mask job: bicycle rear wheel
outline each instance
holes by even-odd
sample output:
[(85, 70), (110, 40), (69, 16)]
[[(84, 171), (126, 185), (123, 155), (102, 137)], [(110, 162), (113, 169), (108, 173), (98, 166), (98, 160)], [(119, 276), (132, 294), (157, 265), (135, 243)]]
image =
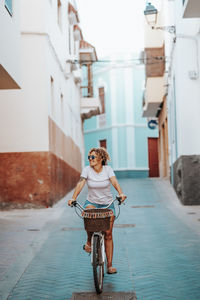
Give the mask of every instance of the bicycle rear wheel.
[(103, 285), (104, 267), (103, 256), (102, 249), (100, 241), (100, 237), (97, 235), (96, 234), (93, 238), (93, 272), (95, 288), (98, 295), (99, 294), (103, 291)]

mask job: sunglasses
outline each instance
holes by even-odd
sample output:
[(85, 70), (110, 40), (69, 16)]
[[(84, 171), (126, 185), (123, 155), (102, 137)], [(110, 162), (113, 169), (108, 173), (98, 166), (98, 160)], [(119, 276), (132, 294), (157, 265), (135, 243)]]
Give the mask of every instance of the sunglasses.
[(93, 160), (97, 157), (93, 155), (89, 155), (88, 158), (88, 160), (92, 159)]

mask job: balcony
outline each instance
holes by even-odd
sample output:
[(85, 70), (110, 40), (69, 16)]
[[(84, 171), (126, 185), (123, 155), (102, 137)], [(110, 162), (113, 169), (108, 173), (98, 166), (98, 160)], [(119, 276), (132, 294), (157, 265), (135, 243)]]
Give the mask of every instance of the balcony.
[(81, 106), (81, 114), (82, 120), (88, 119), (94, 116), (101, 114), (102, 110), (100, 98), (98, 97), (93, 97), (93, 92), (92, 87), (84, 86), (86, 87), (82, 87), (82, 91)]
[(146, 83), (146, 87), (144, 95), (143, 104), (143, 117), (156, 117), (160, 104), (163, 102), (163, 98), (165, 94), (166, 90), (165, 85), (165, 81), (164, 77), (148, 77)]
[(68, 16), (70, 25), (76, 25), (80, 22), (78, 13), (74, 6), (70, 3), (68, 3)]
[(183, 18), (200, 18), (200, 1), (198, 0), (187, 0), (183, 1)]
[(160, 48), (145, 48), (145, 65), (146, 77), (156, 77), (163, 76), (165, 69), (165, 59), (164, 46)]
[(97, 56), (96, 52), (95, 47), (94, 47), (87, 42), (83, 40), (81, 40), (80, 43), (80, 47), (79, 51), (80, 59), (81, 63), (84, 64), (93, 63), (97, 61)]
[(97, 56), (95, 48), (90, 44), (82, 39), (80, 42), (79, 53), (81, 66), (87, 67), (86, 68), (87, 78), (84, 82), (86, 83), (86, 86), (81, 87), (82, 91), (81, 106), (81, 114), (82, 120), (88, 119), (94, 116), (98, 115), (102, 113), (102, 109), (101, 100), (99, 97), (94, 97), (93, 92), (93, 79), (92, 68), (92, 64), (97, 61)]

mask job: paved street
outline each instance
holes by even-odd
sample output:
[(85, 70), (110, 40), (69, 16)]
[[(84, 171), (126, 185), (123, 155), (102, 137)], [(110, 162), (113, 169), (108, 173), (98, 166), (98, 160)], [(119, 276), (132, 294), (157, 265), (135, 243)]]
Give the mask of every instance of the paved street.
[[(191, 300), (200, 300), (200, 206), (184, 207), (180, 204), (173, 190), (167, 181), (159, 179), (121, 179), (120, 183), (128, 197), (127, 203), (121, 207), (121, 214), (114, 227), (114, 239), (115, 243), (114, 264), (118, 270), (118, 274), (104, 276), (104, 292), (135, 292), (138, 300), (166, 300), (170, 299)], [(24, 210), (5, 212), (0, 212), (0, 299), (19, 300), (37, 300), (41, 299), (62, 300), (70, 300), (73, 293), (88, 292), (94, 292), (92, 269), (90, 262), (90, 256), (81, 249), (85, 241), (85, 234), (81, 220), (77, 217), (73, 209), (66, 206), (66, 202), (72, 194), (68, 194), (66, 198), (62, 200), (52, 208), (37, 210)], [(82, 203), (87, 192), (86, 191), (79, 198)]]

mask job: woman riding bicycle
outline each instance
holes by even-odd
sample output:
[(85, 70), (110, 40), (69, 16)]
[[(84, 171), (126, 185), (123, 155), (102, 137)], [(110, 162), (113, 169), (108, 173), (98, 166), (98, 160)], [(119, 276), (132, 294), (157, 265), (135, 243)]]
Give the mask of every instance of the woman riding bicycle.
[[(81, 175), (80, 179), (74, 191), (72, 198), (68, 201), (68, 205), (71, 206), (72, 202), (76, 201), (77, 197), (83, 188), (86, 182), (88, 186), (88, 194), (87, 199), (84, 205), (84, 209), (97, 208), (104, 208), (110, 204), (113, 201), (112, 196), (110, 189), (110, 182), (116, 190), (121, 198), (122, 203), (127, 197), (123, 193), (121, 188), (119, 184), (111, 167), (107, 165), (107, 160), (111, 160), (110, 159), (109, 155), (105, 148), (93, 148), (89, 151), (88, 158), (90, 165), (84, 168)], [(105, 232), (105, 246), (107, 261), (107, 273), (112, 274), (117, 273), (116, 268), (112, 267), (113, 249), (113, 242), (112, 235), (113, 225), (115, 217), (115, 210), (113, 202), (109, 208), (113, 211), (114, 215), (110, 218), (110, 229)], [(86, 252), (91, 253), (91, 239), (92, 233), (87, 231), (88, 238), (86, 244), (84, 248)]]

